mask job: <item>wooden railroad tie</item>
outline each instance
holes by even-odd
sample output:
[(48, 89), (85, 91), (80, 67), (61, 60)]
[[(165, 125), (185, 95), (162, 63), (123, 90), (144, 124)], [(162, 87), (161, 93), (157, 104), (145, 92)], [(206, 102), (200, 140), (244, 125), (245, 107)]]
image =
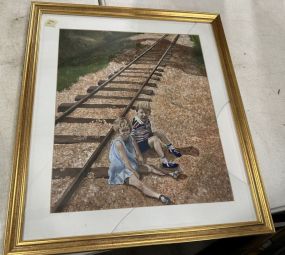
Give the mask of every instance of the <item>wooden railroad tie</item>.
[[(100, 90), (102, 91), (123, 91), (132, 92), (136, 92), (139, 90), (135, 88), (126, 88), (110, 87), (105, 87)], [(152, 90), (143, 89), (141, 93), (141, 94), (150, 95), (154, 95), (154, 91)], [(93, 90), (97, 88), (97, 86), (92, 86), (87, 89), (87, 93), (91, 93)]]
[[(139, 78), (139, 79), (143, 78), (147, 79), (148, 77), (137, 76), (133, 75), (125, 74), (127, 75), (120, 75), (120, 77), (129, 78)], [(119, 81), (121, 82), (131, 84), (142, 84), (142, 82), (138, 82), (136, 83), (133, 81)], [(153, 75), (150, 79), (158, 81), (160, 81), (160, 78)], [(109, 83), (119, 83), (116, 81), (112, 82)], [(145, 85), (148, 86), (149, 82), (148, 84)]]
[[(114, 84), (126, 84), (141, 85), (142, 83), (143, 82), (131, 81), (113, 81), (115, 80), (109, 82), (111, 85), (111, 83)], [(156, 83), (152, 83), (150, 82), (145, 85), (149, 87), (155, 87), (156, 89), (157, 85)], [(107, 81), (105, 80), (101, 80), (96, 84), (100, 85), (104, 83), (105, 82)], [(119, 76), (122, 77), (128, 77), (126, 76)], [(138, 77), (136, 78), (140, 78), (142, 77)]]
[[(81, 169), (82, 168), (53, 168), (52, 173), (52, 179), (58, 179), (67, 177), (72, 177), (76, 176)], [(97, 167), (95, 168), (90, 168), (90, 170), (89, 172), (93, 173), (95, 178), (103, 178), (107, 179), (109, 177), (108, 174), (108, 167)], [(170, 171), (165, 169), (159, 168), (159, 170), (168, 176), (170, 172)], [(139, 171), (143, 174), (147, 174), (147, 170), (145, 169), (146, 170)]]
[[(56, 179), (63, 178), (68, 176), (73, 177), (82, 169), (80, 168), (54, 168), (52, 172), (52, 179)], [(94, 177), (97, 178), (108, 178), (108, 167), (95, 167), (97, 168), (92, 168), (91, 167), (90, 172), (94, 173)], [(199, 150), (192, 146), (188, 146), (190, 147), (178, 148), (179, 152), (180, 151), (185, 155), (190, 155), (195, 157), (199, 156)], [(153, 151), (149, 151), (146, 156), (152, 158), (156, 158), (158, 157)], [(169, 170), (167, 170), (160, 168), (159, 170), (167, 174), (169, 174)]]
[(138, 67), (130, 67), (125, 70), (145, 70), (152, 71), (153, 69), (154, 68), (150, 68)]
[(54, 144), (68, 144), (85, 143), (97, 143), (101, 142), (104, 138), (104, 136), (85, 136), (67, 135), (55, 135), (54, 138)]
[(106, 123), (111, 124), (116, 120), (114, 119), (109, 118), (104, 119), (92, 118), (88, 118), (72, 117), (64, 117), (64, 119), (60, 122), (65, 123), (78, 123), (82, 124), (91, 123), (99, 123), (103, 124)]
[[(73, 177), (77, 175), (77, 173), (82, 169), (80, 168), (53, 168), (52, 173), (52, 179), (56, 179), (63, 178), (68, 176)], [(90, 171), (91, 172), (95, 174), (95, 178), (108, 178), (108, 167), (99, 167), (95, 168), (91, 168)]]
[(140, 60), (145, 61), (157, 61), (160, 59), (156, 57), (152, 58), (146, 57)]
[[(90, 98), (93, 99), (106, 99), (123, 100), (132, 100), (133, 98), (134, 97), (120, 96), (108, 96), (94, 95)], [(137, 98), (136, 101), (146, 101), (150, 102), (153, 100), (150, 98)], [(78, 95), (75, 97), (75, 101), (78, 101), (85, 97), (87, 95)]]
[[(156, 62), (158, 61), (144, 60), (140, 60), (135, 64), (147, 64), (156, 65)], [(166, 57), (162, 60), (169, 60), (170, 58), (171, 57)]]
[[(142, 71), (130, 70), (126, 70), (122, 73), (125, 74), (149, 74), (149, 72)], [(161, 77), (162, 76), (161, 72), (156, 72), (152, 75), (159, 76)], [(141, 78), (141, 76), (137, 76), (135, 77)]]
[[(79, 104), (78, 108), (87, 108), (91, 109), (100, 108), (107, 108), (120, 109), (128, 107), (126, 106), (128, 105), (120, 104), (95, 104), (85, 103), (80, 105)], [(63, 103), (59, 105), (57, 110), (59, 111), (57, 112), (63, 112), (65, 111), (74, 105), (76, 103)], [(133, 105), (132, 109), (136, 108)]]
[(125, 69), (123, 73), (139, 74), (149, 74), (150, 72), (146, 70), (147, 71), (139, 70), (130, 70), (126, 69), (126, 71)]
[[(136, 78), (140, 79), (144, 78), (147, 79), (148, 77), (149, 76), (142, 77), (144, 76), (139, 76), (128, 74), (123, 74), (125, 75), (120, 75), (120, 77), (129, 78)], [(156, 78), (154, 74), (151, 78), (153, 80), (161, 81), (159, 80), (161, 79), (157, 77)], [(136, 84), (132, 82), (134, 81), (127, 81), (127, 83)], [(109, 82), (112, 83), (117, 83), (116, 81), (114, 82)], [(120, 81), (123, 82), (125, 83), (125, 81)], [(148, 86), (148, 85), (149, 84), (145, 85)]]

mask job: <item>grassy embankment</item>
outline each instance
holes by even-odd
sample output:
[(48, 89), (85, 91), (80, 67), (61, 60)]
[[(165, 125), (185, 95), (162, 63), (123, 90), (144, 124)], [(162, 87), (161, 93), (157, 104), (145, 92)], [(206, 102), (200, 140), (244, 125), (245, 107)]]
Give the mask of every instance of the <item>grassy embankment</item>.
[(91, 72), (95, 72), (107, 66), (108, 63), (119, 53), (126, 49), (142, 47), (139, 43), (138, 46), (134, 40), (127, 39), (135, 33), (115, 32), (87, 31), (76, 30), (60, 30), (59, 51), (59, 57), (57, 83), (57, 92), (69, 87), (78, 80), (79, 77)]
[(205, 72), (205, 65), (203, 56), (202, 49), (199, 36), (197, 35), (189, 35), (190, 39), (193, 43), (193, 49), (194, 55), (196, 58), (200, 68), (202, 70)]

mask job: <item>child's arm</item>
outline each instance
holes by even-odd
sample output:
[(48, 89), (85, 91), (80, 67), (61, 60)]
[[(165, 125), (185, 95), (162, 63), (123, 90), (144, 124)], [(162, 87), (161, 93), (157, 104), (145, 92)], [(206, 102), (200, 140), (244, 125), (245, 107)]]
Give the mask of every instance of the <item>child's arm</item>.
[(134, 170), (128, 158), (125, 150), (124, 147), (121, 142), (116, 142), (116, 148), (119, 154), (127, 169), (129, 169), (138, 179), (139, 177), (139, 175), (135, 169)]
[(150, 135), (149, 137), (153, 136), (154, 134), (153, 129), (152, 131), (152, 126), (150, 121), (149, 118), (146, 124), (147, 128), (145, 128), (149, 131)]
[(144, 159), (140, 150), (136, 142), (133, 138), (132, 136), (131, 139), (133, 145), (135, 149), (136, 156), (139, 162), (142, 162), (140, 163), (144, 164)]

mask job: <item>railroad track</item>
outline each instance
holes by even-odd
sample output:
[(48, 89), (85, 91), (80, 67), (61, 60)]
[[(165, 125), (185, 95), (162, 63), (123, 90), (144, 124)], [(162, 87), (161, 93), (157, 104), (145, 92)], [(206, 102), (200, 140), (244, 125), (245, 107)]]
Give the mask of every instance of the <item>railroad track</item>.
[[(155, 81), (159, 81), (162, 75), (164, 67), (171, 56), (171, 51), (180, 36), (178, 35), (174, 37), (169, 35), (165, 35), (123, 67), (112, 74), (105, 80), (100, 80), (96, 86), (90, 86), (87, 90), (87, 95), (77, 95), (74, 103), (64, 103), (58, 106), (58, 112), (63, 112), (55, 119), (55, 126), (59, 123), (112, 123), (116, 118), (125, 116), (134, 107), (134, 103), (138, 101), (151, 101), (151, 97), (140, 97), (140, 95), (145, 95), (150, 96), (154, 95), (153, 89), (157, 86)], [(111, 139), (114, 133), (112, 128), (103, 136), (55, 135), (54, 144), (58, 144), (95, 143), (99, 144), (93, 152), (82, 168), (53, 168), (53, 176), (62, 172), (62, 170), (68, 171), (75, 177), (65, 190), (54, 206), (51, 209), (52, 212), (59, 212), (63, 211), (70, 198), (79, 186), (83, 178), (92, 170), (95, 171), (91, 167), (98, 158), (103, 150)], [(91, 118), (70, 116), (76, 110), (81, 108), (96, 109), (121, 109), (120, 113), (112, 118)], [(89, 103), (90, 99), (112, 99), (113, 101), (127, 100), (129, 104), (123, 104)], [(96, 95), (101, 91), (118, 91), (124, 95)], [(97, 177), (104, 176), (108, 167), (99, 167), (96, 171), (98, 170)], [(172, 37), (173, 39), (167, 44), (165, 38)], [(131, 96), (125, 96), (126, 91), (134, 94)], [(132, 77), (141, 80), (139, 81), (131, 81)], [(122, 84), (128, 87), (117, 87)], [(124, 80), (126, 78), (129, 80)]]

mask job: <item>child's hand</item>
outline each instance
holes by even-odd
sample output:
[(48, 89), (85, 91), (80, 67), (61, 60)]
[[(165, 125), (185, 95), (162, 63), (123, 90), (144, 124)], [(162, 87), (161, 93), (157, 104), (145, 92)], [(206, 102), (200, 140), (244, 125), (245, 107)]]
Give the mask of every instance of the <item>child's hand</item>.
[(140, 176), (138, 172), (136, 171), (132, 171), (135, 176), (139, 179), (140, 179)]

